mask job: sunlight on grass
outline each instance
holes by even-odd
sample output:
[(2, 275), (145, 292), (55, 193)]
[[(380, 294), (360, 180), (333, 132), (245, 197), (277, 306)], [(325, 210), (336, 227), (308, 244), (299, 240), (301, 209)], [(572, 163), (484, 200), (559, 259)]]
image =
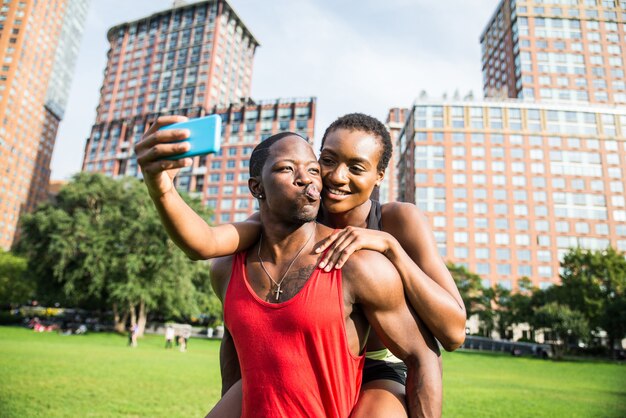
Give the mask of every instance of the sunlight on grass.
[[(165, 350), (163, 336), (147, 336), (139, 341), (139, 348), (127, 348), (127, 337), (110, 334), (91, 334), (84, 336), (63, 336), (51, 333), (38, 333), (22, 328), (0, 327), (0, 368), (3, 377), (0, 381), (0, 417), (182, 417), (203, 416), (219, 398), (220, 384), (218, 356), (220, 342), (191, 339), (188, 352), (182, 353), (175, 349)], [(626, 371), (623, 365), (598, 362), (556, 362), (525, 358), (514, 358), (504, 355), (459, 352), (444, 354), (444, 417), (626, 417)]]

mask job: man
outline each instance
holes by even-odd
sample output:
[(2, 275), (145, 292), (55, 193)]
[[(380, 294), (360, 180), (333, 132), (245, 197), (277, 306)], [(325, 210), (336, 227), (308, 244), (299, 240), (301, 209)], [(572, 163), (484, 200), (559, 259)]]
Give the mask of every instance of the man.
[[(163, 144), (164, 136), (152, 130), (136, 149), (150, 193), (173, 239), (181, 242), (191, 256), (211, 258), (235, 249), (239, 254), (215, 261), (211, 268), (213, 286), (224, 303), (225, 322), (231, 333), (241, 364), (243, 392), (242, 416), (348, 416), (358, 397), (363, 359), (362, 352), (371, 324), (384, 342), (408, 366), (407, 399), (410, 416), (437, 415), (438, 401), (418, 396), (422, 387), (429, 384), (417, 363), (420, 342), (415, 338), (418, 329), (414, 316), (405, 303), (402, 285), (395, 268), (381, 254), (365, 251), (354, 254), (342, 269), (328, 273), (316, 268), (320, 257), (314, 252), (315, 244), (332, 233), (330, 229), (314, 222), (319, 206), (320, 175), (318, 163), (309, 144), (296, 134), (279, 134), (260, 144), (253, 153), (250, 166), (250, 190), (259, 201), (262, 237), (248, 252), (240, 252), (235, 233), (247, 233), (241, 225), (235, 225), (203, 229), (204, 243), (194, 242), (187, 223), (200, 225), (174, 196), (171, 180), (173, 175), (163, 176), (163, 170), (185, 166), (188, 162), (161, 161), (154, 157), (185, 151), (185, 145)], [(174, 215), (172, 209), (181, 208), (182, 214)], [(185, 132), (170, 134), (184, 139)], [(176, 121), (160, 120), (161, 125)]]

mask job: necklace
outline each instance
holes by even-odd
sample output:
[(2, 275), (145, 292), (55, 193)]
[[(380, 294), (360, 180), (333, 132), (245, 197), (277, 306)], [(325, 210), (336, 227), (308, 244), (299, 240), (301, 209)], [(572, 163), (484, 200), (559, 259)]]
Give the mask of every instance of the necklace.
[(279, 301), (280, 296), (283, 292), (281, 288), (282, 283), (293, 265), (309, 242), (314, 234), (316, 230), (316, 225), (315, 227), (304, 244), (297, 253), (288, 266), (287, 269), (278, 282), (272, 277), (266, 268), (262, 259), (261, 260), (260, 252), (262, 244), (262, 239), (263, 235), (261, 234), (257, 255), (259, 261), (262, 269), (276, 287), (276, 289), (272, 291), (275, 295), (275, 300)]

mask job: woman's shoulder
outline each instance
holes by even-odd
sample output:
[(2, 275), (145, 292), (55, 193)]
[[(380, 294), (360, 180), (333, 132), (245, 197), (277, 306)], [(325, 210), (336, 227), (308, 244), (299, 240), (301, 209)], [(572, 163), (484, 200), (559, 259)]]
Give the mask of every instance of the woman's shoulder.
[(429, 233), (430, 229), (428, 221), (424, 215), (415, 204), (404, 202), (392, 202), (382, 205), (382, 220), (383, 230), (398, 239), (403, 246), (409, 242), (420, 241), (423, 235)]
[(417, 206), (411, 203), (405, 202), (390, 202), (381, 205), (381, 211), (384, 222), (385, 219), (394, 220), (405, 220), (408, 218), (415, 216), (420, 216), (421, 213)]

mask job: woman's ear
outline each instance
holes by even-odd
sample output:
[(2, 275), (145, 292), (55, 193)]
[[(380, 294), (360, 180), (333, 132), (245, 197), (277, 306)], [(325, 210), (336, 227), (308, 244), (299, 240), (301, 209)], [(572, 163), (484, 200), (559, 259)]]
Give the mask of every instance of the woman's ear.
[(385, 175), (385, 172), (383, 171), (378, 171), (377, 176), (376, 186), (379, 187), (381, 185)]

